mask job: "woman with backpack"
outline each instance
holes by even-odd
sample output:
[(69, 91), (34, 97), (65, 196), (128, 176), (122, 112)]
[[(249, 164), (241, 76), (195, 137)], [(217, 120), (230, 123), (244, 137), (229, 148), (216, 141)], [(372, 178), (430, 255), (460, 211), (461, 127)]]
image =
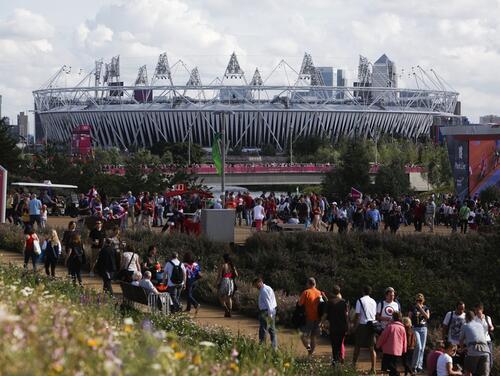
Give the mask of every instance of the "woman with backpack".
[(223, 262), (219, 268), (219, 273), (217, 281), (219, 299), (225, 310), (225, 314), (224, 317), (231, 317), (232, 307), (232, 298), (235, 292), (235, 284), (234, 280), (238, 277), (238, 273), (228, 253), (223, 255)]
[(25, 247), (24, 252), (24, 268), (27, 268), (28, 262), (30, 258), (33, 266), (33, 271), (36, 271), (36, 262), (39, 255), (40, 251), (39, 239), (32, 226), (28, 226), (26, 229)]
[(47, 277), (48, 276), (55, 277), (55, 270), (58, 259), (62, 251), (61, 244), (59, 240), (58, 235), (56, 230), (52, 230), (50, 236), (46, 238), (45, 242), (43, 243), (42, 248), (45, 252), (45, 260), (44, 264)]
[(191, 252), (187, 252), (184, 256), (184, 268), (185, 266), (187, 277), (186, 275), (187, 303), (186, 312), (190, 312), (192, 305), (195, 309), (195, 315), (198, 313), (200, 305), (194, 297), (193, 293), (198, 281), (201, 277), (201, 271), (200, 267), (198, 263), (194, 261), (194, 258)]
[(67, 265), (70, 276), (75, 285), (77, 279), (79, 284), (82, 288), (81, 268), (86, 262), (85, 256), (85, 252), (82, 243), (80, 234), (76, 233), (73, 236), (65, 262), (66, 266)]

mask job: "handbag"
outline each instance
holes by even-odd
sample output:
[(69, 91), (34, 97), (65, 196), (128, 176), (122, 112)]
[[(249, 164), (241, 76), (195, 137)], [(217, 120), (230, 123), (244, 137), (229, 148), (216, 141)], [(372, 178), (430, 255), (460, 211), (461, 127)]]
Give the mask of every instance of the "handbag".
[(36, 255), (40, 255), (42, 251), (41, 248), (40, 243), (38, 239), (35, 239), (33, 242), (33, 251), (35, 254)]
[(135, 253), (133, 253), (128, 264), (126, 268), (119, 271), (117, 275), (117, 279), (126, 282), (130, 282), (132, 281), (133, 271), (129, 271), (128, 269), (130, 266), (135, 256)]

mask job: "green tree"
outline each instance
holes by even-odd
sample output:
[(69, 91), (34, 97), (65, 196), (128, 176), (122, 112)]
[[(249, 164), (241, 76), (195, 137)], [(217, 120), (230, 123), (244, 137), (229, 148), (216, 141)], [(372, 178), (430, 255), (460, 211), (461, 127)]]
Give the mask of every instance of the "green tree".
[(388, 164), (381, 166), (375, 180), (376, 182), (375, 187), (376, 193), (384, 194), (389, 193), (393, 197), (398, 197), (409, 192), (410, 188), (409, 178), (405, 170), (405, 165), (402, 160), (394, 159)]
[(489, 187), (488, 187), (480, 192), (479, 197), (481, 202), (484, 203), (491, 203), (496, 201), (500, 201), (500, 189), (497, 185), (493, 185)]
[(12, 173), (18, 169), (19, 169), (21, 161), (21, 151), (16, 145), (16, 141), (9, 133), (8, 126), (3, 117), (0, 121), (0, 164)]
[(323, 192), (326, 194), (337, 194), (344, 198), (349, 193), (352, 187), (364, 192), (368, 192), (370, 188), (370, 179), (369, 175), (370, 159), (368, 151), (367, 142), (363, 140), (356, 139), (352, 139), (346, 141), (335, 169), (325, 175), (322, 185)]
[(263, 156), (275, 156), (276, 154), (276, 149), (274, 145), (270, 144), (266, 144), (261, 148), (261, 152)]

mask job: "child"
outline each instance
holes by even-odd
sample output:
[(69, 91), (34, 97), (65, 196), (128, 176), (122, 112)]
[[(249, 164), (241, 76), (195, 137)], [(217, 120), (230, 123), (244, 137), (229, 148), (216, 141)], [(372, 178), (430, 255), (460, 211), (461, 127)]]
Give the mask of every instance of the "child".
[(412, 362), (416, 341), (415, 334), (412, 327), (412, 322), (409, 317), (405, 317), (401, 320), (405, 328), (407, 341), (407, 351), (403, 355), (403, 362), (405, 371), (404, 375), (412, 375)]
[(453, 362), (452, 357), (456, 354), (457, 346), (451, 343), (446, 342), (444, 350), (445, 350), (443, 354), (439, 356), (437, 363), (436, 370), (436, 376), (445, 376), (462, 375), (462, 372), (453, 370)]
[(46, 226), (48, 213), (47, 207), (44, 203), (40, 212), (40, 226), (43, 230)]

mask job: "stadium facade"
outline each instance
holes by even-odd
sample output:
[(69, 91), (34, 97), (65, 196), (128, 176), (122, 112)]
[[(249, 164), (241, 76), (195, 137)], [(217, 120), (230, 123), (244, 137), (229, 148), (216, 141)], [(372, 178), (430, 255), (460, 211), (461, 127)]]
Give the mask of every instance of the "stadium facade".
[[(272, 143), (279, 150), (285, 150), (288, 145), (300, 136), (317, 135), (335, 140), (343, 136), (361, 135), (367, 137), (377, 137), (384, 133), (413, 138), (429, 133), (430, 126), (443, 119), (448, 123), (460, 122), (458, 94), (449, 88), (435, 72), (429, 73), (417, 66), (410, 74), (415, 81), (417, 89), (398, 88), (395, 63), (384, 55), (373, 64), (360, 55), (357, 81), (348, 87), (341, 71), (343, 86), (332, 86), (333, 77), (328, 77), (326, 86), (322, 72), (334, 73), (328, 69), (315, 67), (311, 56), (306, 53), (298, 73), (282, 60), (267, 79), (263, 79), (257, 68), (248, 82), (235, 54), (232, 54), (222, 79), (217, 78), (209, 84), (202, 84), (198, 68), (191, 69), (187, 83), (181, 85), (175, 84), (166, 53), (160, 55), (152, 80), (148, 80), (146, 66), (141, 67), (133, 85), (125, 86), (120, 79), (120, 58), (115, 56), (107, 65), (97, 60), (94, 70), (75, 87), (59, 87), (58, 80), (67, 71), (65, 66), (39, 90), (33, 92), (38, 125), (48, 140), (70, 142), (73, 129), (83, 125), (90, 125), (94, 146), (127, 148), (134, 144), (146, 148), (159, 141), (176, 142), (192, 141), (206, 147), (211, 146), (214, 132), (220, 132), (225, 123), (227, 141), (231, 147), (256, 148)], [(279, 68), (293, 72), (292, 81), (285, 84), (271, 84), (273, 75)], [(175, 64), (186, 65), (181, 60)]]

